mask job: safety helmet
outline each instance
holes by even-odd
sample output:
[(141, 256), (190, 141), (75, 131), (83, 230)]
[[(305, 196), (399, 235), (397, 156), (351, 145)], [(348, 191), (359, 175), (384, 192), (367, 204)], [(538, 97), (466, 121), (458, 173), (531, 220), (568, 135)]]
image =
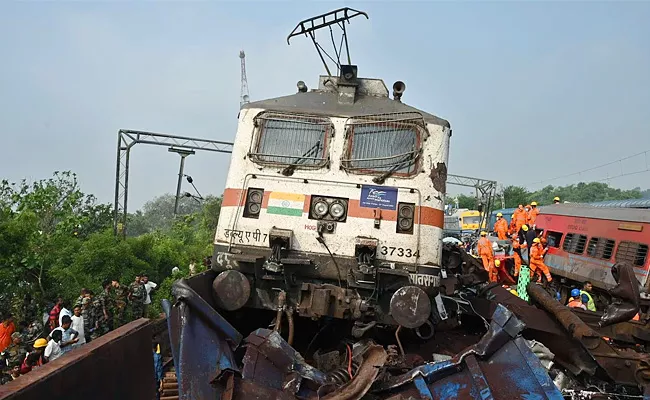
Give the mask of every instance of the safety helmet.
[(501, 263), (500, 260), (496, 259), (494, 262), (495, 266), (499, 267)]
[(524, 224), (525, 225), (522, 225), (521, 229), (525, 232), (529, 231), (528, 230), (528, 226)]
[(559, 203), (560, 199), (560, 198), (556, 196), (556, 198), (555, 196), (553, 200), (555, 201), (558, 201)]
[(537, 202), (533, 201), (532, 203), (531, 201), (531, 206), (537, 206)]
[(43, 338), (38, 338), (34, 343), (33, 347), (36, 348), (42, 348), (47, 346), (47, 340)]
[(483, 231), (481, 231), (480, 234), (482, 236), (486, 236), (487, 234), (487, 232)]
[(514, 219), (515, 215), (513, 213), (511, 216), (511, 219)]
[(503, 215), (501, 212), (497, 213), (496, 217), (497, 216), (498, 217), (502, 217)]
[(580, 295), (580, 290), (576, 288), (575, 288), (571, 290), (571, 297), (576, 297)]
[(539, 243), (541, 242), (539, 238), (534, 238), (533, 241), (533, 243)]

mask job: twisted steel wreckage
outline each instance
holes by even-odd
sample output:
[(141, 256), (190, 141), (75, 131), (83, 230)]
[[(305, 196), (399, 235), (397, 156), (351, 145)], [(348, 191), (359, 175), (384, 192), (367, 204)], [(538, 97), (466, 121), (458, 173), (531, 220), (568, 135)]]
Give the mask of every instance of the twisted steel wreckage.
[[(403, 103), (404, 83), (394, 83), (392, 100), (383, 80), (360, 78), (350, 60), (346, 23), (366, 13), (344, 8), (300, 22), (287, 39), (301, 35), (310, 36), (328, 72), (319, 78), (319, 88), (310, 91), (301, 80), (296, 94), (242, 105), (210, 270), (173, 284), (173, 301), (163, 300), (178, 387), (175, 399), (473, 399), (650, 398), (650, 363), (646, 350), (650, 335), (645, 319), (631, 320), (640, 309), (640, 291), (631, 265), (615, 264), (611, 272), (616, 284), (609, 291), (613, 300), (604, 313), (571, 310), (556, 300), (553, 290), (531, 282), (515, 296), (499, 284), (490, 284), (481, 263), (456, 246), (442, 242), (443, 211), (451, 130), (449, 122)], [(68, 398), (69, 394), (85, 392), (92, 398), (147, 398), (153, 391), (152, 371), (149, 363), (151, 331), (139, 319), (72, 353), (67, 361), (57, 360), (30, 374), (20, 390), (0, 389), (0, 398)], [(328, 29), (335, 52), (331, 57), (316, 39), (316, 30)], [(75, 371), (85, 379), (67, 380), (60, 376)], [(332, 32), (342, 31), (338, 49)], [(337, 74), (331, 72), (326, 57), (335, 63)], [(119, 371), (119, 363), (134, 366)]]

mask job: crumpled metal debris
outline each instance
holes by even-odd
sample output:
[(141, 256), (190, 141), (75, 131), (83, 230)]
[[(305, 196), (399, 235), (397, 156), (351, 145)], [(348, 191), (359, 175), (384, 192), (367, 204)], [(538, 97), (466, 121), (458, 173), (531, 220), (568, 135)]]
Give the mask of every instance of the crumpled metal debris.
[(599, 325), (603, 327), (630, 320), (639, 312), (640, 302), (640, 298), (639, 285), (632, 266), (628, 263), (617, 263), (612, 266), (611, 271), (612, 275), (617, 283), (615, 287), (608, 291), (613, 298), (612, 303), (607, 306), (600, 320)]

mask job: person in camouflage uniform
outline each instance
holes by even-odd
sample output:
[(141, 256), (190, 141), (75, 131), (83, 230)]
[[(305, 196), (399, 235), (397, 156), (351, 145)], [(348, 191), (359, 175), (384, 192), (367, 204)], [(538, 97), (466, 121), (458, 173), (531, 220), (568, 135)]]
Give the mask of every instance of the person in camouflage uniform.
[(74, 307), (82, 307), (82, 303), (84, 298), (87, 297), (88, 293), (88, 290), (85, 288), (83, 288), (82, 287), (81, 292), (74, 304), (72, 308), (74, 309)]
[(5, 349), (2, 354), (2, 358), (7, 366), (12, 365), (17, 363), (20, 365), (24, 360), (27, 352), (23, 345), (21, 336), (19, 332), (14, 332), (11, 336), (12, 344)]
[(132, 317), (132, 321), (143, 317), (144, 307), (144, 302), (146, 295), (146, 291), (140, 279), (142, 274), (138, 274), (135, 278), (135, 281), (130, 285), (129, 290), (129, 299), (131, 303)]
[(103, 289), (101, 293), (96, 296), (93, 302), (93, 309), (95, 325), (95, 330), (91, 336), (93, 340), (102, 335), (106, 334), (112, 329), (113, 323), (113, 307), (111, 295), (111, 281), (105, 280), (102, 285)]
[(127, 322), (126, 319), (127, 304), (128, 302), (129, 288), (126, 287), (120, 284), (117, 280), (113, 280), (112, 283), (113, 296), (115, 305), (114, 316), (114, 328), (117, 328)]
[(92, 334), (95, 329), (95, 323), (92, 300), (91, 296), (89, 295), (82, 300), (82, 304), (81, 313), (84, 323), (84, 332), (85, 338), (87, 343), (92, 340)]

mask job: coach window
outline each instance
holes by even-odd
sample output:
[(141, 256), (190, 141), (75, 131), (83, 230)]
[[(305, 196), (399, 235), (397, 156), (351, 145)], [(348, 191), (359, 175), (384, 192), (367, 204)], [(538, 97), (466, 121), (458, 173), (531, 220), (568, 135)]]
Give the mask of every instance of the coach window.
[(346, 124), (346, 132), (348, 139), (347, 148), (342, 160), (342, 167), (349, 171), (359, 173), (382, 174), (407, 177), (416, 174), (421, 147), (421, 134), (424, 124), (421, 115), (414, 112), (414, 116), (400, 114), (362, 117), (350, 120)]
[(563, 250), (570, 253), (579, 254), (583, 254), (587, 241), (587, 237), (583, 235), (579, 235), (574, 233), (568, 233), (565, 237), (563, 244)]
[(615, 257), (617, 262), (628, 262), (635, 266), (644, 266), (646, 262), (648, 251), (648, 245), (635, 242), (625, 241), (621, 241), (618, 246)]
[(547, 231), (546, 237), (547, 241), (547, 242), (550, 247), (559, 248), (563, 234), (561, 232)]
[(615, 245), (615, 241), (610, 239), (605, 238), (591, 237), (587, 245), (587, 255), (596, 258), (600, 259), (607, 260), (611, 259)]
[(286, 165), (296, 167), (320, 167), (326, 164), (328, 157), (327, 149), (329, 137), (333, 130), (333, 125), (329, 119), (320, 117), (273, 113), (262, 113), (255, 118), (255, 124), (258, 129), (258, 137), (257, 142), (250, 154), (251, 159), (255, 162), (262, 164)]

